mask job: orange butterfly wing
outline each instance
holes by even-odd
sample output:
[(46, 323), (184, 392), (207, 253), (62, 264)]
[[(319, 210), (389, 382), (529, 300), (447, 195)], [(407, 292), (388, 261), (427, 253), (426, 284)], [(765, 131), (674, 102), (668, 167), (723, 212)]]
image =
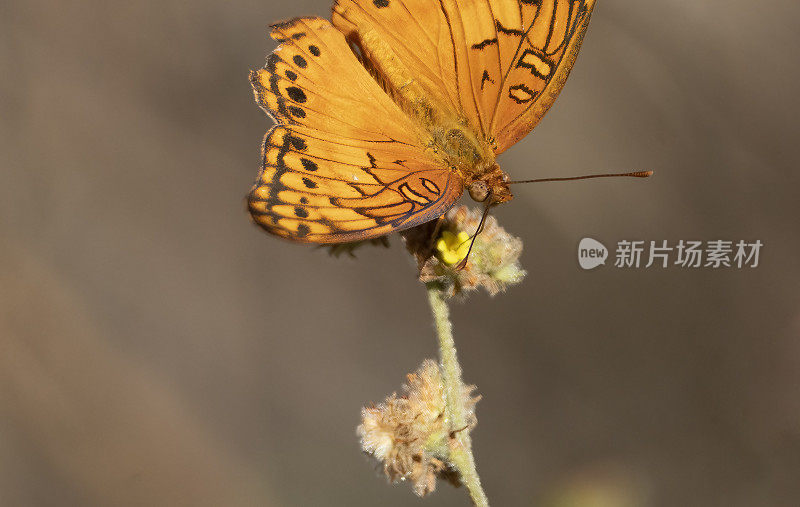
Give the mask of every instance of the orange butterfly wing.
[[(457, 82), (461, 77), (453, 57), (455, 48), (447, 18), (438, 1), (412, 0), (337, 0), (333, 7), (332, 23), (344, 33), (350, 42), (358, 46), (365, 63), (384, 84), (386, 89), (400, 102), (406, 102), (406, 109), (417, 110), (417, 116), (425, 116), (426, 110), (433, 109), (437, 115), (457, 116), (469, 121), (462, 99)], [(480, 132), (478, 123), (469, 123), (474, 131)], [(418, 118), (425, 121), (431, 118)]]
[[(520, 3), (519, 18), (509, 10), (498, 24), (498, 45), (506, 56), (514, 54), (510, 60), (503, 60), (504, 72), (490, 127), (496, 147), (495, 152), (501, 153), (525, 136), (533, 129), (553, 104), (563, 87), (576, 59), (588, 25), (595, 0), (536, 0), (538, 5), (535, 10), (524, 2)], [(516, 44), (516, 49), (513, 53), (503, 48), (513, 48)]]
[(250, 76), (257, 102), (279, 123), (265, 137), (261, 172), (248, 197), (248, 206), (255, 221), (270, 232), (294, 241), (324, 243), (335, 243), (371, 238), (419, 224), (441, 215), (455, 203), (463, 192), (462, 178), (424, 147), (429, 135), (407, 117), (359, 62), (340, 33), (326, 20), (319, 18), (300, 18), (275, 25), (271, 34), (281, 45), (269, 56), (265, 68), (252, 72)]
[(532, 130), (553, 103), (574, 64), (595, 0), (338, 0), (334, 6), (333, 23), (361, 48), (375, 68), (399, 94), (403, 95), (408, 88), (418, 87), (422, 90), (411, 94), (411, 101), (427, 97), (434, 108), (451, 108), (451, 116), (462, 119), (492, 146), (496, 154), (501, 153)]

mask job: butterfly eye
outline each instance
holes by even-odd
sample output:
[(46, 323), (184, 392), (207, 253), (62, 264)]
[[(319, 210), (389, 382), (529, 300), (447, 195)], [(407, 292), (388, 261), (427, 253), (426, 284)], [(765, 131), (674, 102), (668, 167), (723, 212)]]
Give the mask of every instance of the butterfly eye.
[(484, 202), (488, 197), (489, 193), (489, 189), (486, 183), (482, 181), (478, 180), (471, 183), (468, 190), (470, 197), (474, 200), (478, 202)]

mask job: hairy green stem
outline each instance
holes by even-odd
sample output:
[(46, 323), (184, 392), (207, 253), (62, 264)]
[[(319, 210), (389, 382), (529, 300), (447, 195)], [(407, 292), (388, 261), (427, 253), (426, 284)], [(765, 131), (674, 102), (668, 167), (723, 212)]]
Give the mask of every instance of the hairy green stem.
[(449, 309), (440, 285), (433, 282), (427, 284), (429, 302), (433, 313), (438, 337), (443, 384), (446, 401), (445, 415), (448, 421), (452, 437), (450, 443), (450, 462), (459, 472), (463, 483), (467, 489), (475, 506), (480, 507), (488, 507), (488, 500), (482, 488), (475, 464), (464, 404), (464, 392), (461, 367), (458, 362), (449, 313)]

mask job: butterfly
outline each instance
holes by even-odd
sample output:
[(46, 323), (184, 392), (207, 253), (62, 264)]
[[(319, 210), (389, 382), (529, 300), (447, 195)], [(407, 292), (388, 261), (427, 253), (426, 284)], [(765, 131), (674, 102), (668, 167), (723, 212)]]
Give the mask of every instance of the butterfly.
[(252, 219), (269, 232), (297, 242), (336, 243), (364, 240), (416, 226), (442, 216), (467, 191), (474, 200), (492, 205), (512, 200), (509, 179), (496, 162), (496, 157), (530, 132), (556, 100), (578, 55), (595, 0), (336, 0), (330, 21), (317, 17), (301, 17), (272, 25), (270, 34), (280, 45), (268, 56), (265, 67), (249, 74), (256, 101), (277, 123), (263, 139), (261, 171), (247, 199)]

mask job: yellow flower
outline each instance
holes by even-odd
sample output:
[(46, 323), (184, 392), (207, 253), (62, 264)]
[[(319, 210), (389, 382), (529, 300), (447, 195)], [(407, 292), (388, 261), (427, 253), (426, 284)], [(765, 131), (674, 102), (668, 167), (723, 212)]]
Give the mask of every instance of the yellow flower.
[[(456, 268), (468, 255), (473, 234), (477, 231), (484, 211), (480, 209), (469, 210), (466, 206), (457, 206), (448, 211), (440, 222), (432, 221), (401, 233), (407, 249), (416, 259), (420, 271), (419, 280), (425, 284), (437, 283), (448, 297), (484, 288), (490, 295), (494, 295), (521, 281), (526, 275), (519, 262), (523, 246), (521, 240), (505, 231), (491, 215), (486, 218), (483, 229), (477, 236), (467, 262), (461, 269)], [(430, 241), (435, 233), (437, 240)]]
[(443, 263), (451, 266), (456, 264), (465, 258), (468, 252), (470, 236), (467, 232), (461, 231), (456, 234), (446, 230), (441, 233), (440, 239), (436, 243), (436, 248), (438, 256)]

